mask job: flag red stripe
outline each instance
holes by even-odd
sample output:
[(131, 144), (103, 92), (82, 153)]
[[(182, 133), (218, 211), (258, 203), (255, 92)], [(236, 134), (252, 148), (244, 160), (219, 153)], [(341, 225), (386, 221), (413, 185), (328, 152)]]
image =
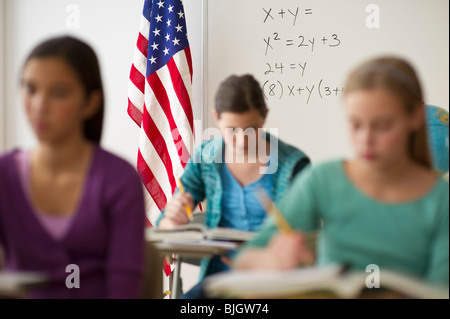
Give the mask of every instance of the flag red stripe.
[(147, 57), (148, 49), (148, 40), (140, 33), (139, 33), (137, 42), (137, 46), (138, 50), (142, 53), (144, 57)]
[(131, 68), (130, 75), (130, 79), (132, 83), (136, 86), (143, 95), (145, 92), (145, 76), (138, 70), (136, 68), (134, 64), (133, 63)]
[(140, 110), (128, 99), (128, 105), (127, 112), (128, 114), (139, 127), (141, 126), (143, 116)]
[(178, 98), (185, 113), (188, 120), (190, 126), (190, 130), (192, 131), (193, 125), (193, 115), (190, 97), (188, 93), (183, 80), (181, 76), (177, 66), (173, 58), (167, 63), (168, 68), (174, 88)]
[(159, 210), (162, 210), (165, 206), (167, 199), (163, 191), (157, 181), (152, 171), (148, 166), (141, 154), (140, 150), (138, 150), (137, 169), (141, 176), (142, 181), (145, 187), (153, 199)]
[(163, 269), (167, 277), (168, 276), (171, 274), (172, 270), (170, 265), (167, 261), (167, 258), (164, 258), (163, 263)]
[(147, 136), (161, 159), (166, 169), (167, 176), (171, 185), (171, 192), (173, 193), (176, 187), (176, 181), (173, 175), (173, 169), (172, 160), (169, 153), (166, 142), (160, 132), (153, 119), (149, 114), (145, 107), (143, 117), (143, 123), (142, 127)]
[(187, 62), (188, 62), (189, 70), (191, 78), (191, 83), (193, 79), (193, 69), (191, 53), (189, 45), (184, 51), (185, 51)]
[(168, 97), (167, 92), (157, 73), (153, 73), (147, 78), (148, 82), (156, 97), (160, 105), (168, 120), (175, 146), (176, 146), (179, 157), (180, 162), (183, 168), (184, 168), (190, 156), (186, 146), (183, 141), (173, 117), (170, 101)]

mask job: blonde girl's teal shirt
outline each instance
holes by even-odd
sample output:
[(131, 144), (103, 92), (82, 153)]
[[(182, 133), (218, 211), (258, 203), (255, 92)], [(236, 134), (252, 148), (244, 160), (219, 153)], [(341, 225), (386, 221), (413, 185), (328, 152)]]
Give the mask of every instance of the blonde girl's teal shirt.
[[(371, 264), (376, 264), (382, 269), (390, 269), (421, 278), (432, 283), (448, 285), (449, 281), (449, 183), (441, 178), (426, 195), (413, 201), (395, 204), (383, 203), (369, 197), (357, 189), (347, 177), (342, 160), (336, 160), (308, 167), (301, 175), (296, 178), (279, 207), (293, 228), (307, 232), (321, 228), (317, 246), (317, 264), (343, 263), (350, 264), (353, 268), (365, 271), (366, 267)], [(262, 247), (267, 245), (271, 237), (278, 231), (271, 219), (267, 219), (261, 230), (253, 240), (245, 245), (241, 251), (251, 247)]]
[[(224, 182), (221, 172), (224, 164), (222, 155), (225, 149), (225, 145), (222, 137), (218, 137), (199, 144), (186, 167), (185, 171), (181, 179), (186, 192), (191, 193), (193, 197), (195, 205), (206, 199), (206, 218), (205, 223), (207, 227), (212, 228), (218, 227), (224, 219), (222, 205), (227, 192), (224, 189)], [(267, 134), (266, 138), (271, 144), (271, 152), (276, 146), (276, 154), (270, 154), (271, 162), (277, 166), (272, 166), (273, 170), (271, 176), (271, 189), (270, 193), (274, 202), (279, 205), (284, 193), (292, 181), (294, 176), (305, 168), (310, 162), (308, 156), (298, 149), (281, 141), (274, 136)], [(200, 280), (203, 279), (207, 272), (210, 263), (210, 259), (204, 258), (201, 263)], [(157, 227), (164, 216), (164, 210), (157, 222)], [(237, 199), (229, 198), (230, 201)]]

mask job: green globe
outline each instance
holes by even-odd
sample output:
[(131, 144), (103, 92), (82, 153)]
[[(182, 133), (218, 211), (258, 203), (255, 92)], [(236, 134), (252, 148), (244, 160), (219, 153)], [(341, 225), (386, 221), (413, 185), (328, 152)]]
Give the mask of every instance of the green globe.
[(444, 174), (449, 171), (449, 112), (442, 108), (431, 105), (425, 105), (425, 118), (429, 145), (433, 163), (433, 168), (438, 171)]

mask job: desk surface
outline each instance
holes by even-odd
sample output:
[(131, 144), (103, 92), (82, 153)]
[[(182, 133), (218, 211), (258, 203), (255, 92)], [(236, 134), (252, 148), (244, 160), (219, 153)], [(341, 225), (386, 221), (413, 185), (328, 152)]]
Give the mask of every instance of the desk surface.
[(154, 242), (152, 243), (160, 253), (165, 254), (179, 254), (185, 257), (190, 257), (194, 258), (201, 257), (210, 257), (214, 255), (222, 255), (231, 250), (235, 250), (239, 247), (238, 243), (229, 242), (213, 241), (207, 240), (209, 241), (168, 241)]

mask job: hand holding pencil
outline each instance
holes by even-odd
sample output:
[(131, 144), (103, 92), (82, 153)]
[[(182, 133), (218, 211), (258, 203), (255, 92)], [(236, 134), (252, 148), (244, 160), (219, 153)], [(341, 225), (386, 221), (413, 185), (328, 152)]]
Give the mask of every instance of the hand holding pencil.
[[(189, 204), (186, 204), (185, 207), (187, 215), (190, 221), (192, 221), (193, 217), (193, 215), (192, 210)], [(178, 184), (180, 192), (180, 193), (184, 195), (185, 193), (184, 187), (182, 183), (181, 179), (178, 180)]]
[(185, 192), (183, 185), (179, 179), (178, 185), (180, 192), (174, 195), (168, 202), (164, 210), (164, 218), (161, 220), (159, 228), (166, 229), (174, 228), (188, 223), (192, 220), (193, 217), (192, 208), (194, 205), (193, 199), (191, 194)]
[(268, 248), (268, 252), (272, 255), (276, 268), (285, 269), (289, 269), (298, 267), (298, 265), (308, 266), (314, 264), (314, 257), (308, 247), (307, 240), (308, 234), (295, 231), (294, 230), (277, 207), (263, 188), (257, 190), (256, 194), (260, 202), (265, 209), (269, 216), (273, 218), (275, 224), (281, 233), (274, 235), (269, 244)]

